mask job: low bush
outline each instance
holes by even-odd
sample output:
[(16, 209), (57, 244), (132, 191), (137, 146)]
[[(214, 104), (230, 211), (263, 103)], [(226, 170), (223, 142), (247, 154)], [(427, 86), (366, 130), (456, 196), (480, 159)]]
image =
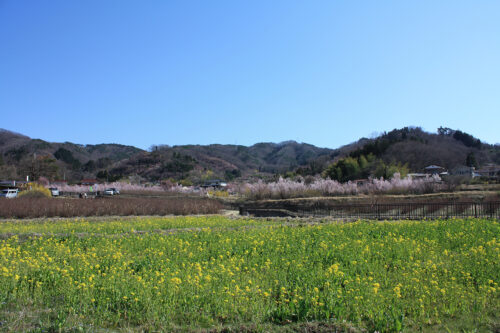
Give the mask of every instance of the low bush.
[(51, 194), (50, 190), (41, 185), (36, 184), (32, 184), (34, 185), (31, 185), (31, 189), (19, 192), (18, 195), (19, 198), (25, 198), (23, 199), (30, 198), (50, 198)]
[(214, 214), (219, 212), (222, 208), (222, 204), (215, 200), (204, 198), (111, 198), (85, 199), (65, 199), (41, 198), (27, 197), (18, 199), (4, 199), (0, 200), (0, 217), (5, 218), (23, 218), (56, 217), (99, 216), (159, 215), (178, 215), (201, 214)]

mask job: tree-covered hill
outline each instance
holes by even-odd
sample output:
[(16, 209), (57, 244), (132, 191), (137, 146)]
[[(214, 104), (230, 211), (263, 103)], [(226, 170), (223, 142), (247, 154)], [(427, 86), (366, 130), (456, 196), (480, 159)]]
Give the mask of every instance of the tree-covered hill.
[(457, 130), (441, 127), (434, 133), (428, 133), (417, 127), (406, 127), (401, 129), (395, 129), (372, 139), (363, 138), (357, 142), (339, 149), (337, 157), (333, 160), (327, 161), (322, 159), (314, 161), (307, 166), (296, 170), (298, 174), (316, 174), (321, 171), (323, 176), (342, 181), (364, 178), (371, 176), (380, 177), (389, 177), (395, 172), (405, 173), (412, 172), (423, 172), (425, 167), (431, 165), (437, 165), (449, 170), (461, 166), (472, 166), (478, 168), (491, 163), (500, 164), (500, 146), (485, 143), (467, 133)]
[(449, 169), (462, 165), (483, 166), (489, 163), (500, 163), (500, 146), (485, 143), (465, 132), (442, 127), (435, 133), (428, 133), (417, 127), (407, 128), (396, 129), (372, 139), (363, 138), (351, 144), (336, 149), (320, 148), (309, 144), (290, 141), (279, 143), (258, 143), (251, 146), (215, 144), (205, 145), (153, 146), (147, 151), (131, 146), (115, 144), (84, 145), (67, 142), (53, 143), (0, 129), (0, 179), (25, 179), (28, 174), (32, 180), (42, 176), (51, 179), (66, 179), (75, 182), (84, 178), (96, 178), (109, 181), (131, 177), (145, 181), (173, 180), (195, 183), (208, 179), (219, 178), (229, 181), (237, 178), (266, 177), (278, 174), (287, 175), (321, 175), (343, 181), (374, 176), (390, 176), (394, 171), (421, 172), (424, 167), (433, 164)]

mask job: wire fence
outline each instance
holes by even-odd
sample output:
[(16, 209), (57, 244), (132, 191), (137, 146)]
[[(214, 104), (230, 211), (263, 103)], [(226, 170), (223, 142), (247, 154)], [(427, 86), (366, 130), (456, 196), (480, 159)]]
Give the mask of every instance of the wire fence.
[(246, 207), (240, 207), (240, 214), (244, 215), (267, 216), (328, 217), (344, 219), (358, 218), (367, 219), (377, 219), (381, 220), (390, 219), (422, 219), (451, 218), (456, 217), (463, 218), (467, 217), (488, 218), (500, 218), (500, 201), (490, 202), (450, 202), (428, 203), (405, 203), (383, 204), (343, 204), (333, 205), (326, 208), (309, 208), (305, 210), (299, 209), (294, 210), (276, 209), (267, 209)]

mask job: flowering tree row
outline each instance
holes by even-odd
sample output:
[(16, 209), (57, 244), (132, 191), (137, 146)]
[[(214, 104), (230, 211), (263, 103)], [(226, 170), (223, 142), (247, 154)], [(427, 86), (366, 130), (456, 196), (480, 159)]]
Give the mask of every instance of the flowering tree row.
[[(87, 192), (91, 191), (95, 192), (99, 191), (103, 191), (108, 188), (115, 188), (122, 192), (136, 192), (140, 191), (157, 192), (163, 192), (167, 191), (174, 192), (192, 192), (192, 188), (180, 186), (181, 185), (174, 185), (168, 188), (163, 186), (157, 185), (147, 186), (122, 182), (114, 182), (110, 183), (106, 183), (90, 185), (71, 185), (65, 184), (56, 186), (60, 191), (67, 192)], [(53, 185), (47, 185), (48, 188)]]
[(275, 182), (265, 183), (261, 181), (254, 183), (245, 184), (238, 187), (239, 193), (253, 199), (281, 199), (299, 197), (324, 196), (354, 195), (361, 194), (377, 194), (382, 193), (391, 194), (410, 193), (414, 194), (431, 193), (441, 190), (445, 187), (437, 175), (431, 177), (418, 179), (413, 179), (409, 177), (402, 178), (396, 173), (392, 179), (375, 178), (362, 182), (351, 182), (341, 183), (335, 180), (318, 178), (309, 183), (281, 178)]

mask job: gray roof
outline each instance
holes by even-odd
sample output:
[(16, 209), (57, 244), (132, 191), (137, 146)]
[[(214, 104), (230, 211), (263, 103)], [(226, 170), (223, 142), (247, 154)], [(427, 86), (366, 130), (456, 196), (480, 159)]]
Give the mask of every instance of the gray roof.
[(425, 169), (444, 169), (443, 167), (435, 165), (432, 165), (425, 167)]

